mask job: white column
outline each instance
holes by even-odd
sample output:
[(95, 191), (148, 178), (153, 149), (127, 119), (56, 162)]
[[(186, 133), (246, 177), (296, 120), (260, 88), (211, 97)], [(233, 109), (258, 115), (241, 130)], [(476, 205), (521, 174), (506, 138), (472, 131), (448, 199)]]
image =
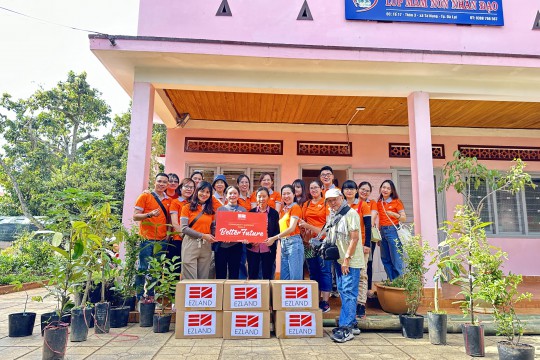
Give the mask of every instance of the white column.
[[(436, 196), (434, 182), (434, 177), (432, 153), (431, 130), (429, 100), (429, 94), (424, 92), (413, 92), (408, 97), (408, 113), (409, 135), (411, 150), (411, 162), (412, 184), (415, 233), (422, 235), (424, 241), (428, 241), (430, 247), (437, 248), (438, 242), (436, 212)], [(430, 270), (426, 277), (428, 286), (433, 286), (433, 274), (434, 270)]]
[(149, 83), (140, 83), (136, 82), (134, 85), (132, 103), (132, 114), (130, 127), (130, 131), (125, 189), (123, 209), (123, 222), (124, 226), (129, 228), (133, 222), (132, 220), (135, 202), (137, 198), (148, 185), (148, 181), (150, 166), (151, 146), (154, 106), (154, 87)]

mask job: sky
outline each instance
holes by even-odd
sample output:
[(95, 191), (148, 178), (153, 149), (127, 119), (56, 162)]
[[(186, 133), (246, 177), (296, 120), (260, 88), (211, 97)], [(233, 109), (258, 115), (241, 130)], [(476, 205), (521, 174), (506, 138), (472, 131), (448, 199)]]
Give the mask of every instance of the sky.
[(7, 92), (16, 99), (29, 97), (41, 84), (45, 89), (54, 87), (58, 82), (66, 80), (68, 71), (72, 70), (77, 73), (87, 71), (87, 79), (91, 86), (102, 92), (102, 98), (111, 106), (113, 115), (128, 111), (130, 97), (119, 85), (89, 49), (88, 33), (54, 25), (47, 22), (59, 23), (63, 25), (115, 35), (136, 35), (139, 0), (93, 0), (89, 1), (73, 0), (0, 0), (0, 7), (16, 11), (30, 16), (48, 21), (44, 22), (25, 17), (0, 9), (0, 94)]

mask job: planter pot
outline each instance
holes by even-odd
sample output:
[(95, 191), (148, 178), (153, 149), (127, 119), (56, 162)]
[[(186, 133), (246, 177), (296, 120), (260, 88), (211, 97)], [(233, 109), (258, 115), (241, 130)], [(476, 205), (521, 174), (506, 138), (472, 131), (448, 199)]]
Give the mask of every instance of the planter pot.
[(153, 332), (156, 333), (166, 333), (170, 331), (170, 327), (172, 315), (170, 314), (167, 314), (163, 315), (154, 315), (153, 318)]
[(484, 334), (484, 330), (483, 325), (462, 324), (462, 330), (464, 339), (466, 354), (470, 356), (477, 357), (481, 357), (485, 356)]
[(404, 288), (398, 288), (385, 286), (380, 283), (376, 283), (377, 291), (377, 296), (381, 306), (384, 311), (394, 314), (398, 315), (406, 313), (408, 309), (406, 302), (406, 297)]
[(428, 326), (428, 331), (429, 335), (430, 343), (436, 345), (447, 345), (447, 314), (439, 314), (431, 312), (427, 312)]
[(19, 337), (30, 336), (32, 335), (36, 317), (36, 313), (32, 312), (25, 312), (23, 313), (17, 313), (9, 314), (8, 317), (9, 337)]
[(497, 347), (499, 355), (499, 360), (533, 360), (535, 357), (535, 347), (527, 344), (518, 343), (517, 345), (513, 345), (510, 341), (502, 341), (497, 343)]
[(424, 317), (419, 315), (400, 315), (400, 322), (402, 326), (402, 335), (407, 338), (414, 339), (419, 339), (423, 338)]
[(139, 304), (140, 308), (139, 321), (141, 327), (148, 327), (153, 326), (153, 318), (155, 311), (156, 303), (141, 303)]
[[(89, 294), (89, 298), (88, 301), (92, 303), (99, 303), (101, 300), (101, 283), (99, 283), (92, 288)], [(105, 288), (105, 301), (110, 300), (113, 296), (113, 292), (110, 288), (113, 286), (109, 284), (107, 284)]]
[(71, 322), (71, 314), (67, 313), (64, 313), (61, 318), (62, 319), (59, 318), (57, 312), (47, 312), (49, 313), (45, 313), (40, 316), (41, 326), (41, 331), (42, 337), (44, 334), (44, 330), (47, 325), (52, 324), (64, 323), (69, 325)]
[(126, 327), (128, 324), (130, 311), (130, 307), (128, 306), (123, 306), (119, 307), (114, 307), (111, 309), (110, 316), (110, 326), (111, 328), (115, 328)]
[(110, 329), (110, 303), (106, 302), (100, 303), (95, 304), (95, 326), (94, 330), (95, 334), (99, 334), (108, 333)]
[(63, 360), (65, 355), (68, 341), (68, 328), (67, 324), (63, 323), (57, 323), (57, 325), (51, 324), (47, 325), (44, 332), (44, 341), (42, 353), (42, 360)]
[(115, 299), (112, 303), (113, 307), (119, 307), (128, 306), (130, 309), (130, 311), (135, 311), (136, 300), (136, 296), (133, 296), (125, 298), (124, 297), (116, 296)]
[(92, 319), (93, 309), (88, 307), (83, 309), (71, 309), (71, 323), (70, 342), (77, 342), (86, 341), (88, 334), (88, 330), (90, 326), (90, 320)]

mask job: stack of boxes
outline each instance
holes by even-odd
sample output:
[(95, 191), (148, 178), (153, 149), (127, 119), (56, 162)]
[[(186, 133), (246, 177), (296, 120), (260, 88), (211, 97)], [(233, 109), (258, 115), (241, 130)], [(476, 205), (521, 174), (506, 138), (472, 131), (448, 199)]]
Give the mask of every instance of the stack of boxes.
[(272, 299), (274, 314), (274, 329), (278, 338), (323, 337), (322, 320), (322, 313), (318, 306), (318, 284), (313, 281), (274, 281), (256, 280), (252, 281), (236, 280), (185, 280), (177, 283), (176, 300), (177, 305), (176, 332), (176, 338), (216, 338), (221, 337), (228, 339), (270, 338), (271, 300)]

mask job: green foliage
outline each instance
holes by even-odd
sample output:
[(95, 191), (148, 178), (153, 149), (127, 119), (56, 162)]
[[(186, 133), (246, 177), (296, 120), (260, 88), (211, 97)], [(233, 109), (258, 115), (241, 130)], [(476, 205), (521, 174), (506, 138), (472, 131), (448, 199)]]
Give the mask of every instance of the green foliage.
[(123, 234), (125, 252), (123, 261), (119, 260), (115, 262), (114, 286), (113, 289), (114, 290), (125, 298), (136, 295), (135, 280), (138, 272), (137, 271), (136, 262), (137, 262), (140, 250), (140, 238), (137, 227), (133, 227), (129, 230), (124, 230), (124, 236)]
[(408, 241), (402, 242), (402, 250), (404, 266), (404, 272), (402, 276), (403, 283), (406, 295), (406, 302), (408, 306), (408, 315), (416, 315), (418, 309), (421, 303), (423, 289), (425, 282), (425, 275), (429, 269), (425, 265), (426, 258), (431, 251), (430, 246), (426, 243), (422, 243), (422, 237), (419, 235), (415, 235)]
[(147, 287), (147, 289), (154, 289), (155, 293), (155, 298), (161, 305), (161, 314), (163, 315), (165, 310), (164, 301), (167, 297), (172, 302), (174, 302), (174, 297), (176, 289), (176, 285), (178, 281), (179, 275), (176, 271), (180, 265), (179, 257), (175, 255), (172, 259), (168, 259), (166, 254), (161, 254), (160, 256), (152, 257), (149, 263), (148, 275), (152, 278), (151, 282)]

